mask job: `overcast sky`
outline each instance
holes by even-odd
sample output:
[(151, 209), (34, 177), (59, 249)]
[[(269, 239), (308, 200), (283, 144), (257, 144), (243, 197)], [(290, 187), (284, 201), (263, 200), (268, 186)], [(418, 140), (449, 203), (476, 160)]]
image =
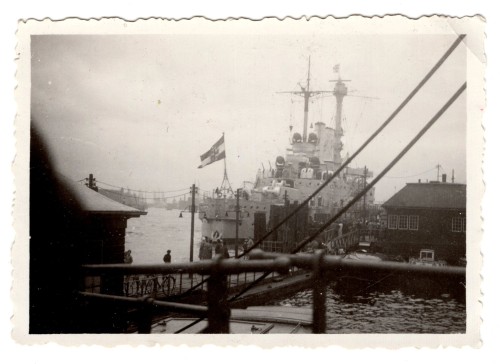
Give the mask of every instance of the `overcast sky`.
[[(298, 82), (304, 84), (307, 74), (307, 58), (311, 56), (311, 88), (323, 90), (332, 90), (333, 66), (339, 63), (341, 76), (352, 81), (347, 84), (351, 95), (344, 100), (344, 153), (354, 151), (392, 112), (424, 76), (455, 40), (455, 35), (221, 35), (42, 35), (32, 37), (32, 115), (48, 140), (58, 171), (77, 181), (92, 173), (99, 181), (136, 189), (167, 191), (185, 188), (195, 182), (208, 191), (217, 187), (222, 181), (223, 161), (198, 170), (201, 156), (225, 132), (228, 173), (233, 187), (240, 187), (243, 181), (253, 181), (258, 167), (274, 162), (277, 155), (284, 155), (290, 135), (289, 124), (294, 126), (293, 132), (302, 130), (302, 99), (276, 92), (298, 90)], [(457, 182), (465, 183), (466, 98), (464, 93), (436, 124), (376, 187), (376, 201), (384, 201), (407, 183), (436, 178), (436, 164), (441, 164), (450, 179), (453, 168)], [(461, 44), (429, 82), (385, 131), (358, 157), (353, 166), (366, 166), (377, 175), (466, 80), (465, 46)], [(310, 122), (322, 121), (333, 127), (334, 98), (318, 98), (310, 106)], [(356, 96), (377, 97), (369, 99)]]

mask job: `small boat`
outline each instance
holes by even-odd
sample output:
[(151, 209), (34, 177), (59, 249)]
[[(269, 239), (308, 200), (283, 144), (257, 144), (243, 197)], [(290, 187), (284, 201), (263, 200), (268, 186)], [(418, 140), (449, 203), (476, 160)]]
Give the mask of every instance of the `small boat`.
[[(280, 306), (254, 306), (244, 309), (231, 309), (230, 330), (230, 334), (303, 334), (312, 332), (312, 308)], [(160, 321), (152, 326), (151, 334), (172, 334), (193, 323), (199, 319), (196, 318), (170, 317)], [(208, 324), (207, 318), (182, 331), (182, 333), (189, 334), (202, 333)]]
[(409, 261), (410, 264), (420, 265), (435, 266), (446, 266), (448, 265), (446, 261), (442, 260), (436, 260), (435, 258), (435, 254), (434, 250), (430, 249), (421, 249), (420, 252), (419, 258), (410, 258)]
[(370, 253), (364, 249), (359, 249), (354, 252), (346, 254), (341, 258), (346, 259), (353, 260), (366, 261), (379, 262), (389, 260), (388, 257), (383, 254), (379, 253)]

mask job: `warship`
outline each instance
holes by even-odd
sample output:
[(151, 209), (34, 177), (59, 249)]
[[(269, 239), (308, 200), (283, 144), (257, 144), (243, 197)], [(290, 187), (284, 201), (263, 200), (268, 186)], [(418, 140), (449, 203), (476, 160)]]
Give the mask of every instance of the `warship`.
[[(348, 95), (347, 81), (338, 76), (333, 82), (334, 86), (333, 90), (310, 90), (310, 59), (309, 61), (307, 83), (298, 90), (281, 92), (301, 97), (304, 102), (303, 133), (290, 133), (290, 143), (284, 155), (275, 156), (275, 164), (267, 169), (262, 165), (258, 171), (254, 182), (234, 191), (231, 187), (227, 174), (225, 158), (224, 135), (209, 152), (202, 155), (202, 166), (218, 160), (224, 159), (224, 176), (221, 186), (215, 189), (210, 197), (206, 195), (199, 208), (199, 217), (202, 221), (202, 235), (212, 240), (222, 239), (227, 245), (237, 245), (247, 239), (258, 240), (297, 205), (306, 199), (336, 171), (347, 157), (342, 155), (344, 133), (342, 128), (343, 112), (343, 98)], [(337, 212), (358, 192), (366, 186), (367, 181), (374, 173), (366, 168), (353, 168), (347, 167), (303, 209), (289, 222), (270, 237), (263, 246), (265, 250), (285, 252), (307, 235), (309, 230), (326, 221)], [(316, 122), (309, 133), (309, 106), (311, 99), (319, 96), (333, 96), (336, 103), (334, 125), (326, 125), (323, 121)], [(375, 197), (373, 188), (364, 198), (353, 206), (343, 217), (337, 229), (342, 230), (342, 224), (366, 219), (374, 203)], [(338, 72), (338, 65), (333, 68)]]

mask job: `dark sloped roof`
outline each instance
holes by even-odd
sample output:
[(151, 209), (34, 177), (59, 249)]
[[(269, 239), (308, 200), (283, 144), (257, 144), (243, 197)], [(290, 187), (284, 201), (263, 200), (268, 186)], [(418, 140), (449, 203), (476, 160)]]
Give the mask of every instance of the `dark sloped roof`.
[(110, 214), (123, 215), (131, 217), (137, 217), (147, 213), (137, 209), (124, 205), (109, 198), (89, 188), (71, 180), (63, 175), (58, 174), (58, 179), (64, 187), (69, 198), (76, 200), (83, 211), (91, 213), (104, 214)]
[(466, 184), (444, 183), (409, 183), (381, 206), (386, 207), (401, 207), (424, 208), (462, 209), (466, 208)]

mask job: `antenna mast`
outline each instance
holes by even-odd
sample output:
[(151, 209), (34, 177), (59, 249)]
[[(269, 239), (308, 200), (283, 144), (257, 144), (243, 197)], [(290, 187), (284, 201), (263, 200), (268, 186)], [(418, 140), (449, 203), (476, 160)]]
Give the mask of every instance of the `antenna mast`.
[(310, 90), (310, 57), (309, 55), (308, 63), (308, 67), (307, 84), (306, 89), (302, 88), (304, 92), (304, 114), (303, 135), (303, 142), (307, 142), (307, 133), (308, 121), (309, 103), (309, 99), (311, 95)]
[(308, 64), (307, 83), (305, 87), (300, 84), (298, 84), (302, 91), (290, 91), (278, 92), (281, 93), (286, 93), (300, 96), (304, 98), (304, 117), (303, 128), (302, 141), (307, 143), (308, 112), (309, 114), (309, 102), (310, 98), (318, 95), (326, 93), (327, 94), (331, 94), (331, 91), (310, 91), (310, 57), (309, 55)]

